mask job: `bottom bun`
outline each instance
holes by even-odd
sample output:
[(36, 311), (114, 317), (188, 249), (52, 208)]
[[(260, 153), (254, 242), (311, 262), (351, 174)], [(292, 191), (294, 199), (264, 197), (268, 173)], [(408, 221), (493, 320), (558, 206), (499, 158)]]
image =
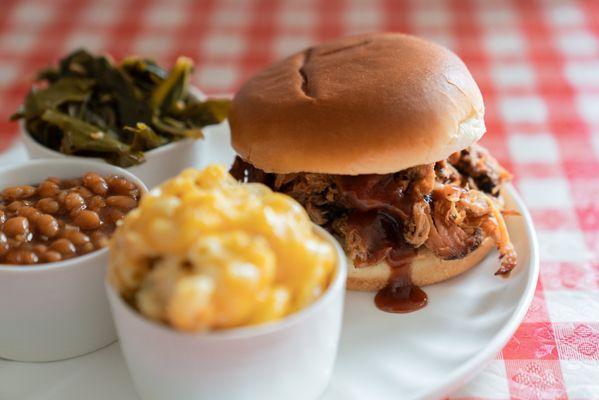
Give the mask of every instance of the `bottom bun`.
[[(425, 286), (444, 281), (460, 274), (468, 270), (478, 264), (494, 247), (494, 241), (490, 238), (485, 238), (478, 248), (471, 252), (463, 258), (454, 260), (444, 260), (434, 256), (431, 252), (424, 248), (420, 249), (416, 257), (411, 261), (410, 265), (401, 268), (409, 268), (410, 277), (413, 284), (419, 286)], [(387, 286), (391, 274), (392, 268), (385, 262), (380, 263), (373, 266), (358, 268), (354, 266), (352, 261), (348, 259), (348, 268), (347, 289), (359, 291), (377, 291)]]

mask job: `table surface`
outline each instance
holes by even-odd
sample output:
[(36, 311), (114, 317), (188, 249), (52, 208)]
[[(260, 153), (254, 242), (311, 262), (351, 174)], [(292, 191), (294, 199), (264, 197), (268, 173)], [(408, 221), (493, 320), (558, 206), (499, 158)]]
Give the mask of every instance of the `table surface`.
[(232, 93), (254, 71), (272, 61), (311, 44), (342, 35), (373, 31), (398, 31), (416, 34), (448, 46), (463, 58), (481, 87), (487, 107), (486, 118), (488, 132), (482, 141), (515, 176), (515, 183), (531, 211), (539, 236), (541, 255), (541, 275), (535, 298), (524, 322), (506, 347), (476, 378), (452, 395), (450, 399), (599, 399), (599, 1), (495, 1), (491, 0), (403, 1), (384, 0), (374, 1), (278, 1), (264, 0), (207, 1), (91, 0), (26, 1), (0, 0), (0, 166), (23, 156), (16, 140), (17, 126), (7, 118), (18, 107), (36, 70), (80, 45), (95, 51), (109, 52), (118, 59), (130, 53), (144, 54), (169, 64), (181, 53), (196, 60), (194, 82), (208, 94)]

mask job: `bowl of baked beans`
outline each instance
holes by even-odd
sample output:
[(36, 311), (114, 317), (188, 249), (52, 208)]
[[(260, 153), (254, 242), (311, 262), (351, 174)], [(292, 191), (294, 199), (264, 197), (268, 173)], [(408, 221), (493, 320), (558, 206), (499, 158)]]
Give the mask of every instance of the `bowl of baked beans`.
[(23, 361), (48, 361), (68, 358), (94, 351), (115, 341), (116, 335), (103, 285), (108, 260), (107, 247), (110, 238), (124, 216), (137, 206), (140, 198), (147, 189), (141, 180), (124, 169), (102, 162), (62, 159), (44, 159), (0, 169), (0, 313), (3, 317), (3, 327), (0, 331), (0, 357)]

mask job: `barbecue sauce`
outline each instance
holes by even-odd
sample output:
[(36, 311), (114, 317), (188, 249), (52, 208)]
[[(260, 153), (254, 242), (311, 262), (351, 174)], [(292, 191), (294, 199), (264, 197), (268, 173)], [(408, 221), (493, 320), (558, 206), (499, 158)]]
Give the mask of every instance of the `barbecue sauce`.
[(425, 292), (417, 286), (413, 285), (410, 276), (410, 264), (416, 253), (413, 248), (407, 247), (407, 245), (395, 249), (387, 258), (386, 261), (391, 268), (391, 273), (386, 287), (380, 290), (376, 295), (374, 300), (377, 307), (383, 311), (393, 313), (407, 313), (419, 310), (426, 306), (429, 301)]
[(413, 285), (410, 280), (409, 263), (399, 267), (393, 267), (391, 275), (387, 286), (379, 291), (376, 295), (374, 300), (377, 307), (383, 311), (393, 313), (407, 313), (419, 310), (426, 306), (428, 302), (428, 298), (425, 292), (417, 286)]
[(403, 239), (401, 223), (391, 215), (383, 211), (377, 210), (362, 212), (353, 212), (348, 219), (348, 225), (351, 229), (362, 237), (367, 246), (367, 258), (354, 264), (359, 268), (377, 264), (382, 261), (386, 262), (392, 269), (390, 278), (386, 287), (379, 291), (375, 297), (376, 306), (383, 311), (394, 313), (405, 313), (418, 310), (426, 306), (428, 300), (426, 293), (412, 283), (410, 279), (410, 263), (417, 253), (416, 249), (407, 244)]

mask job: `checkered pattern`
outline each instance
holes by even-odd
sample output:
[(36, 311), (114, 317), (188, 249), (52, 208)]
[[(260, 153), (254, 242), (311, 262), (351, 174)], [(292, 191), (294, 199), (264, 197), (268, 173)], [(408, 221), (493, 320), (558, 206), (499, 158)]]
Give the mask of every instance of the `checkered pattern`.
[(6, 121), (9, 114), (17, 108), (35, 71), (77, 46), (109, 52), (118, 58), (130, 53), (140, 53), (170, 64), (181, 53), (197, 60), (195, 82), (209, 94), (232, 93), (249, 74), (271, 61), (315, 42), (347, 34), (371, 31), (399, 31), (413, 33), (449, 46), (465, 60), (480, 85), (486, 101), (488, 134), (482, 142), (516, 175), (516, 183), (532, 213), (539, 235), (542, 262), (540, 283), (526, 319), (504, 350), (480, 375), (450, 398), (455, 399), (599, 399), (599, 1), (549, 1), (451, 0), (441, 1), (347, 0), (315, 1), (233, 0), (213, 1), (88, 0), (28, 1), (0, 0), (0, 150), (8, 148), (16, 135), (16, 125)]

